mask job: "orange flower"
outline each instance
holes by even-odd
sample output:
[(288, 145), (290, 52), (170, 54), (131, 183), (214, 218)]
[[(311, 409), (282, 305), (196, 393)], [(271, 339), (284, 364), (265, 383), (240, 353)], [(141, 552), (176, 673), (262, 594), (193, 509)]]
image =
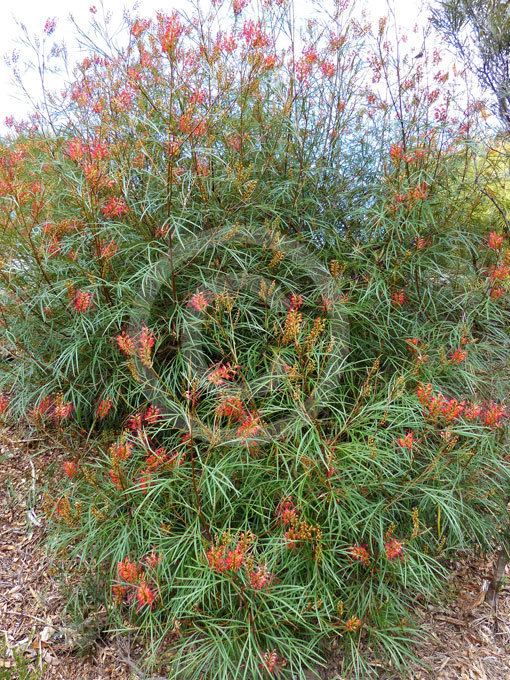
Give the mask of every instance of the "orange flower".
[(155, 595), (152, 589), (148, 585), (145, 580), (142, 580), (139, 585), (136, 592), (136, 597), (139, 603), (139, 608), (145, 606), (152, 607), (155, 600)]
[(494, 231), (490, 231), (488, 238), (488, 247), (494, 250), (498, 250), (502, 247), (504, 238), (503, 236)]
[(462, 363), (466, 359), (468, 355), (467, 351), (457, 348), (450, 356), (450, 360), (452, 364), (458, 364)]
[(361, 621), (358, 617), (354, 616), (352, 616), (346, 621), (345, 626), (345, 630), (348, 632), (356, 632), (361, 626)]
[(411, 450), (415, 441), (413, 432), (409, 432), (403, 437), (397, 438), (397, 442), (400, 447), (408, 449)]
[(132, 584), (137, 583), (141, 575), (138, 567), (136, 563), (130, 561), (127, 556), (123, 561), (117, 563), (117, 573), (119, 578), (127, 583)]
[(72, 461), (64, 461), (63, 464), (63, 468), (64, 472), (69, 479), (71, 479), (75, 478), (78, 473), (78, 465), (76, 462)]

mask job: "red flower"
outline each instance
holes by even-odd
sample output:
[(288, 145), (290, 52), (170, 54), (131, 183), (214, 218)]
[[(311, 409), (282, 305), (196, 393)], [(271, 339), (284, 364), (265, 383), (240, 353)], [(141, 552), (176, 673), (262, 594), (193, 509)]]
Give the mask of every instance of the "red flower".
[(138, 581), (141, 575), (138, 565), (135, 563), (130, 561), (127, 556), (123, 561), (117, 563), (117, 573), (119, 578), (127, 583), (132, 584), (136, 584)]
[(236, 375), (237, 369), (236, 367), (232, 367), (230, 363), (221, 364), (209, 374), (207, 378), (209, 382), (217, 386), (223, 385), (226, 381), (230, 381), (234, 379)]
[(432, 390), (432, 385), (428, 384), (426, 385), (420, 384), (417, 389), (417, 395), (419, 400), (422, 405), (428, 412), (429, 417), (433, 419), (444, 419), (447, 423), (451, 423), (463, 414), (466, 404), (455, 399), (449, 399), (445, 397), (440, 393), (433, 395)]
[(242, 400), (238, 397), (226, 397), (220, 402), (216, 408), (216, 412), (219, 417), (223, 417), (230, 418), (234, 420), (242, 420), (246, 415)]
[(248, 575), (250, 584), (253, 589), (258, 591), (264, 589), (270, 585), (274, 578), (274, 576), (268, 571), (267, 567), (263, 566), (259, 566), (249, 571)]
[(142, 430), (143, 425), (142, 420), (142, 413), (138, 413), (133, 415), (128, 418), (128, 424), (127, 422), (128, 427), (132, 432), (136, 433)]
[(402, 288), (401, 290), (395, 291), (391, 296), (391, 300), (394, 306), (400, 307), (401, 306), (405, 304), (407, 300), (407, 297), (405, 292)]
[(112, 592), (114, 600), (117, 604), (121, 604), (125, 600), (128, 590), (127, 586), (116, 584), (112, 586)]
[(53, 408), (53, 415), (54, 419), (59, 420), (65, 420), (73, 413), (74, 407), (71, 402), (64, 402), (63, 395), (59, 393), (55, 398)]
[(111, 458), (115, 461), (124, 461), (131, 457), (132, 451), (132, 445), (128, 442), (124, 441), (120, 441), (115, 443), (110, 446), (109, 451)]
[(452, 364), (458, 364), (462, 363), (466, 359), (468, 355), (467, 351), (457, 348), (450, 356), (450, 360)]
[(279, 518), (284, 526), (288, 526), (292, 525), (296, 523), (298, 518), (298, 511), (292, 499), (284, 498), (279, 504), (276, 513)]
[(101, 210), (104, 216), (108, 218), (120, 217), (127, 213), (129, 209), (124, 199), (120, 197), (113, 197), (103, 205)]
[(294, 310), (298, 310), (302, 307), (303, 303), (303, 299), (302, 295), (293, 293), (290, 296), (290, 305), (289, 309)]
[(483, 423), (487, 426), (493, 428), (501, 427), (503, 419), (507, 417), (507, 409), (502, 405), (491, 402), (486, 408), (482, 418)]
[(0, 414), (5, 412), (7, 409), (9, 405), (10, 401), (9, 397), (4, 393), (0, 393)]
[(143, 19), (136, 19), (133, 23), (131, 27), (131, 32), (133, 36), (137, 38), (150, 27), (150, 20), (146, 19), (142, 20)]
[(470, 404), (466, 406), (463, 414), (467, 421), (471, 421), (475, 420), (480, 417), (482, 411), (482, 407), (478, 405), (474, 404)]
[(510, 266), (506, 264), (500, 264), (500, 265), (493, 267), (489, 271), (489, 277), (492, 282), (497, 282), (505, 280), (510, 277)]
[(120, 491), (124, 490), (123, 489), (123, 485), (118, 471), (113, 469), (110, 469), (108, 474), (109, 474), (110, 479), (115, 487), (116, 488)]
[(144, 580), (142, 580), (139, 585), (136, 592), (136, 597), (139, 604), (139, 608), (145, 606), (152, 607), (155, 600), (155, 595), (152, 590)]
[(404, 150), (402, 144), (394, 144), (391, 145), (389, 154), (392, 161), (396, 164), (404, 157)]
[(256, 436), (261, 429), (260, 419), (256, 416), (252, 414), (248, 414), (244, 421), (240, 425), (237, 430), (237, 435), (241, 440), (245, 442), (249, 439)]
[(152, 365), (151, 353), (155, 342), (155, 336), (153, 332), (148, 329), (146, 325), (143, 325), (138, 342), (138, 355), (143, 365), (150, 368)]
[(112, 400), (108, 399), (101, 399), (98, 404), (96, 410), (96, 415), (98, 419), (102, 419), (106, 418), (113, 406)]
[(345, 626), (345, 630), (348, 632), (356, 632), (361, 626), (361, 621), (358, 617), (354, 616), (352, 616), (346, 621)]
[(159, 13), (157, 15), (157, 20), (158, 24), (157, 33), (160, 44), (161, 50), (163, 53), (172, 54), (175, 50), (178, 41), (184, 29), (178, 14), (174, 11), (170, 16)]
[(490, 293), (490, 298), (493, 300), (497, 300), (501, 298), (504, 294), (505, 292), (503, 287), (498, 285), (496, 285), (491, 288)]
[(113, 257), (117, 252), (119, 248), (118, 245), (114, 239), (112, 239), (108, 242), (100, 242), (100, 249), (99, 256), (103, 259), (107, 260)]
[(152, 551), (145, 559), (145, 561), (148, 566), (153, 569), (157, 567), (160, 563), (162, 559), (162, 556), (154, 551)]
[(354, 545), (348, 548), (349, 557), (355, 561), (360, 561), (363, 565), (368, 566), (370, 562), (370, 553), (365, 545)]
[(488, 237), (488, 247), (494, 250), (498, 250), (503, 246), (504, 237), (496, 232), (491, 230)]
[(395, 538), (389, 538), (384, 544), (387, 559), (392, 560), (403, 557), (404, 548), (402, 543)]
[(279, 671), (282, 668), (286, 665), (286, 661), (282, 658), (279, 657), (275, 650), (263, 652), (262, 661), (259, 665), (261, 669), (263, 669), (270, 675), (276, 675)]
[(64, 472), (69, 479), (71, 479), (75, 478), (78, 473), (78, 465), (76, 462), (72, 461), (64, 461), (62, 467), (63, 465), (63, 468)]
[(232, 550), (228, 551), (225, 558), (225, 569), (232, 571), (238, 571), (242, 566), (244, 562), (245, 556), (245, 551), (242, 545), (238, 545)]
[(89, 292), (85, 292), (77, 289), (74, 293), (72, 303), (75, 310), (80, 313), (85, 313), (92, 306), (93, 300), (93, 294)]
[(161, 410), (157, 406), (149, 405), (144, 415), (144, 419), (147, 424), (155, 424), (161, 417)]

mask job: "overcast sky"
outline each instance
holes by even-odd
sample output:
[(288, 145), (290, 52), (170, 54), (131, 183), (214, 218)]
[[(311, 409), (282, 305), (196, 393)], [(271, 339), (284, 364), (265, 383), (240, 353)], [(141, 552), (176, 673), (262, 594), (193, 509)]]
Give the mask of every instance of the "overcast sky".
[[(0, 0), (0, 47), (2, 59), (0, 63), (0, 130), (7, 115), (24, 116), (27, 111), (26, 103), (19, 101), (19, 95), (10, 83), (10, 68), (4, 63), (3, 56), (16, 48), (19, 29), (16, 23), (16, 19), (22, 22), (32, 31), (41, 31), (47, 18), (57, 18), (57, 30), (54, 37), (60, 40), (65, 40), (72, 36), (72, 30), (67, 19), (71, 10), (79, 24), (88, 21), (90, 4), (100, 5), (96, 0)], [(416, 23), (420, 24), (426, 20), (426, 3), (422, 0), (352, 0), (356, 10), (366, 8), (368, 14), (376, 20), (388, 12), (388, 1), (394, 10), (397, 21), (401, 26), (410, 29)], [(186, 4), (185, 0), (140, 0), (137, 4), (139, 8), (136, 13), (141, 16), (152, 16), (157, 9), (168, 13), (174, 8), (184, 8)], [(103, 0), (104, 8), (121, 17), (123, 9), (127, 6), (132, 8), (134, 3), (123, 0)], [(312, 4), (309, 0), (294, 0), (296, 15), (306, 17)]]

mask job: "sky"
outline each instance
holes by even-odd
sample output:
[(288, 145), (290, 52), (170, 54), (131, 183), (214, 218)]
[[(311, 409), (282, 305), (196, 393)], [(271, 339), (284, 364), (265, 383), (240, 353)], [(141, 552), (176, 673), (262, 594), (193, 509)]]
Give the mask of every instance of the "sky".
[[(5, 62), (3, 57), (19, 47), (20, 30), (17, 21), (25, 24), (30, 31), (41, 32), (47, 18), (57, 18), (57, 30), (54, 37), (67, 41), (72, 35), (72, 29), (68, 19), (70, 10), (80, 25), (88, 22), (90, 5), (100, 3), (95, 0), (48, 0), (0, 0), (0, 94), (0, 131), (6, 116), (12, 115), (16, 118), (24, 116), (28, 110), (27, 102), (20, 100), (20, 96), (11, 81), (11, 69)], [(411, 29), (416, 22), (420, 24), (426, 20), (425, 2), (421, 0), (353, 0), (356, 10), (366, 9), (368, 16), (375, 20), (388, 13), (388, 2), (394, 11), (397, 23), (404, 28)], [(158, 10), (169, 12), (174, 8), (185, 8), (186, 0), (139, 0), (136, 14), (142, 16), (151, 16)], [(133, 7), (135, 1), (117, 0), (102, 0), (105, 9), (120, 17), (126, 6)], [(305, 17), (309, 14), (312, 3), (308, 0), (294, 0), (296, 16)]]

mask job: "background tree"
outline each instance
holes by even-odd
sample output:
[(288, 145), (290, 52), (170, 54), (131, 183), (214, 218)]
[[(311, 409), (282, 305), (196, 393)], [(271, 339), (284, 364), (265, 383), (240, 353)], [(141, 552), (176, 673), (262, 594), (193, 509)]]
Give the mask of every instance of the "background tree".
[(483, 89), (494, 96), (496, 103), (495, 111), (507, 130), (510, 130), (510, 3), (506, 0), (438, 0), (432, 8), (432, 23), (463, 60), (467, 67), (475, 73)]

